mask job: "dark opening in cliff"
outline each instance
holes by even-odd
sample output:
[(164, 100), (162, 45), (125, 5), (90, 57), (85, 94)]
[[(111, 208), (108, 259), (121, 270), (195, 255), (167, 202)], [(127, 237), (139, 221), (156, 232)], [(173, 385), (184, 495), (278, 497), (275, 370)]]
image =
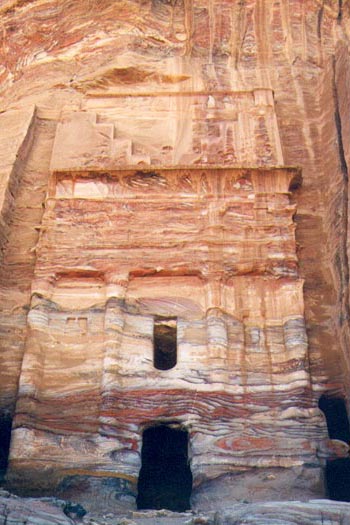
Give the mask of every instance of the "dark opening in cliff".
[[(332, 439), (337, 439), (349, 443), (350, 439), (350, 426), (345, 401), (341, 398), (332, 398), (325, 395), (322, 395), (319, 401), (319, 407), (323, 412), (326, 418), (329, 437)], [(330, 499), (341, 501), (350, 501), (350, 458), (341, 458), (327, 461), (326, 468), (326, 478), (327, 494)]]
[(182, 429), (161, 425), (146, 429), (143, 434), (142, 459), (142, 467), (139, 475), (137, 505), (138, 509), (167, 509), (179, 512), (190, 509), (190, 498), (192, 486), (192, 476), (188, 461), (188, 433)]
[(0, 418), (0, 478), (2, 478), (7, 469), (11, 438), (12, 418), (8, 415), (2, 415)]
[(154, 348), (154, 367), (160, 370), (168, 370), (174, 367), (177, 362), (177, 325), (176, 318), (171, 318), (155, 317), (154, 322), (154, 330), (153, 334)]
[(348, 442), (350, 441), (350, 428), (345, 401), (341, 398), (333, 398), (322, 395), (319, 401), (319, 407), (325, 415), (326, 419), (329, 437), (332, 439), (336, 439)]
[(326, 470), (327, 496), (333, 500), (350, 502), (350, 458), (342, 458), (340, 459), (327, 461)]

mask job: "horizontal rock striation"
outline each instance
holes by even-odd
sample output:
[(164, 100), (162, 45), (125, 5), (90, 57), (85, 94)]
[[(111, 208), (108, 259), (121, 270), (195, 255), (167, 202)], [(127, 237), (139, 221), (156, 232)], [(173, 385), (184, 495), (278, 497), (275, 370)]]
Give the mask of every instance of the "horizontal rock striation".
[[(62, 500), (46, 499), (24, 499), (13, 496), (3, 490), (0, 497), (0, 520), (4, 523), (9, 520), (18, 525), (24, 525), (29, 523), (37, 525), (66, 525), (76, 523), (103, 525), (150, 525), (154, 523), (168, 525), (194, 525), (198, 523), (204, 523), (208, 525), (242, 525), (248, 523), (254, 525), (269, 525), (273, 522), (279, 525), (310, 525), (330, 522), (335, 525), (348, 525), (349, 503), (322, 500), (303, 502), (296, 501), (253, 504), (243, 503), (229, 506), (218, 511), (191, 513), (175, 513), (165, 510), (116, 514), (109, 512), (104, 514), (88, 513), (82, 518), (78, 518), (77, 512), (72, 512), (78, 507)], [(67, 514), (71, 514), (71, 518), (64, 514), (63, 508)]]
[[(31, 475), (36, 474), (30, 490), (70, 490), (81, 491), (87, 477), (128, 481), (119, 497), (134, 496), (139, 469), (143, 430), (153, 424), (174, 424), (188, 431), (191, 468), (194, 483), (193, 506), (209, 505), (210, 492), (195, 488), (211, 479), (229, 486), (230, 500), (241, 499), (235, 475), (256, 469), (271, 472), (271, 483), (250, 471), (257, 490), (248, 497), (259, 500), (275, 490), (273, 486), (283, 482), (289, 486), (280, 499), (323, 494), (318, 451), (326, 436), (324, 420), (315, 404), (308, 368), (307, 342), (303, 312), (303, 283), (298, 276), (293, 221), (295, 207), (290, 201), (290, 189), (300, 183), (299, 170), (287, 168), (192, 168), (70, 172), (60, 170), (51, 176), (37, 255), (26, 346), (19, 387), (8, 478), (12, 485), (25, 491)], [(159, 370), (155, 365), (154, 331), (156, 318), (174, 318), (177, 335), (177, 365), (169, 370)], [(147, 216), (148, 228), (142, 227)]]
[[(275, 2), (216, 0), (151, 0), (27, 1), (7, 0), (1, 3), (0, 91), (0, 252), (1, 413), (14, 417), (8, 483), (25, 494), (43, 491), (75, 496), (94, 506), (98, 492), (101, 505), (120, 509), (135, 506), (143, 433), (148, 426), (164, 424), (188, 431), (189, 457), (194, 483), (192, 506), (212, 509), (219, 499), (230, 501), (319, 497), (324, 494), (321, 468), (327, 460), (346, 457), (349, 445), (337, 439), (327, 440), (326, 422), (316, 403), (322, 393), (347, 400), (349, 383), (348, 146), (349, 6), (346, 2), (285, 0)], [(168, 331), (174, 368), (158, 369), (156, 326)], [(311, 524), (324, 512), (311, 503), (305, 512)], [(265, 507), (254, 507), (251, 519), (263, 524)], [(243, 506), (233, 518), (221, 515), (222, 523), (246, 519)], [(333, 506), (324, 516), (341, 520), (343, 511)], [(298, 504), (293, 504), (292, 517), (301, 524)], [(270, 520), (280, 511), (271, 508)]]
[(47, 190), (49, 162), (55, 130), (55, 122), (40, 119), (31, 111), (14, 111), (0, 116), (2, 122), (1, 131), (4, 163), (3, 167), (4, 187), (1, 216), (3, 241), (0, 275), (1, 326), (0, 330), (1, 338), (1, 413), (13, 414), (17, 393), (27, 327), (27, 316), (31, 293), (31, 287), (36, 259), (35, 248), (38, 241), (43, 213), (43, 204)]

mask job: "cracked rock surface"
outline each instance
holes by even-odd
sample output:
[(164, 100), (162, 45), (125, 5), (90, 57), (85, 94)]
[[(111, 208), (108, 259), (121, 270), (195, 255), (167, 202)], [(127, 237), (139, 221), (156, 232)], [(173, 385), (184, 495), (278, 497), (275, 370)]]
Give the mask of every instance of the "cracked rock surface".
[(134, 511), (123, 515), (106, 512), (99, 515), (87, 514), (83, 517), (68, 518), (64, 512), (67, 502), (53, 498), (19, 498), (1, 489), (0, 494), (0, 525), (76, 525), (80, 524), (89, 525), (241, 525), (245, 524), (256, 525), (350, 525), (350, 503), (325, 500), (312, 500), (308, 502), (271, 502), (251, 504), (244, 503), (236, 504), (218, 511), (205, 513), (195, 513), (191, 512), (179, 513), (162, 510)]

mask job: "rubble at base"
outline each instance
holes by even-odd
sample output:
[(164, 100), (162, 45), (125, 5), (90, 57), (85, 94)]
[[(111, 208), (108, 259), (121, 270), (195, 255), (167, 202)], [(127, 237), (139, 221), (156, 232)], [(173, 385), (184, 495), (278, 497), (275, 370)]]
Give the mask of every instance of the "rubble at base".
[(107, 508), (105, 513), (98, 516), (87, 513), (84, 517), (79, 517), (79, 510), (74, 514), (75, 505), (55, 498), (20, 498), (4, 490), (0, 490), (0, 525), (72, 525), (76, 524), (93, 525), (245, 525), (311, 525), (315, 524), (332, 525), (350, 525), (350, 503), (327, 500), (311, 500), (307, 502), (290, 501), (286, 502), (239, 503), (219, 510), (203, 513), (190, 511), (182, 513), (177, 513), (165, 510), (130, 511), (123, 515), (110, 513)]

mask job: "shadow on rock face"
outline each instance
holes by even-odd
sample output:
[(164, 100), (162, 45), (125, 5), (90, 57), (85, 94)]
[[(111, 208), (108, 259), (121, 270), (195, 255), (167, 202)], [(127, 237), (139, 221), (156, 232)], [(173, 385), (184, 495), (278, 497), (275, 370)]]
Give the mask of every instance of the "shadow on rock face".
[(65, 514), (69, 517), (73, 519), (81, 518), (85, 516), (87, 512), (86, 511), (80, 504), (77, 504), (67, 503), (64, 508), (63, 510)]
[(103, 512), (121, 513), (130, 510), (135, 510), (136, 506), (135, 502), (136, 498), (136, 488), (134, 484), (127, 480), (115, 477), (96, 477), (90, 476), (76, 475), (67, 477), (60, 483), (56, 493), (58, 497), (76, 503), (71, 508), (67, 508), (67, 512), (76, 513), (78, 518), (81, 511), (79, 507), (85, 511), (99, 513)]
[(163, 425), (159, 425), (145, 430), (143, 434), (142, 461), (142, 467), (139, 475), (137, 505), (139, 509), (168, 509), (174, 511), (181, 512), (190, 509), (190, 498), (192, 486), (192, 476), (188, 461), (187, 451), (188, 447), (188, 433), (179, 428), (173, 428)]

